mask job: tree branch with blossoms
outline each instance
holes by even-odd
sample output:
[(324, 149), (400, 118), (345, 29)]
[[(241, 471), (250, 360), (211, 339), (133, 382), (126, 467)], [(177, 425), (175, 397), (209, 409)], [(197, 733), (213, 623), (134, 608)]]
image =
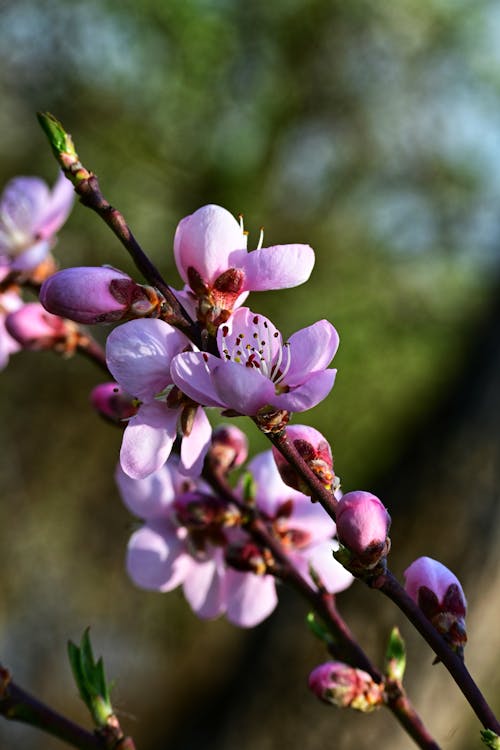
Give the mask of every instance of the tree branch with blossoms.
[[(320, 619), (310, 618), (310, 625), (334, 658), (313, 670), (308, 686), (323, 702), (366, 712), (385, 704), (420, 748), (440, 750), (410, 702), (403, 686), (404, 644), (393, 632), (384, 671), (372, 664), (338, 611), (336, 597), (356, 577), (391, 598), (426, 640), (453, 677), (487, 731), (482, 739), (492, 747), (500, 725), (464, 665), (466, 599), (457, 577), (437, 561), (421, 557), (408, 567), (404, 589), (388, 569), (390, 515), (380, 500), (369, 492), (341, 492), (329, 443), (315, 428), (289, 423), (291, 416), (319, 405), (334, 387), (336, 370), (329, 368), (340, 340), (331, 322), (321, 320), (285, 338), (269, 319), (245, 306), (249, 293), (293, 287), (308, 280), (314, 265), (314, 251), (306, 244), (279, 245), (248, 250), (243, 223), (218, 205), (204, 206), (179, 222), (174, 239), (174, 258), (185, 287), (178, 291), (169, 286), (136, 240), (121, 213), (104, 198), (95, 175), (82, 165), (70, 136), (51, 114), (38, 115), (63, 172), (52, 192), (37, 178), (19, 178), (10, 183), (0, 201), (0, 299), (1, 307), (0, 348), (4, 363), (18, 348), (51, 349), (67, 356), (82, 352), (115, 380), (95, 387), (90, 400), (98, 412), (124, 429), (116, 481), (125, 505), (141, 522), (127, 546), (127, 571), (140, 588), (166, 592), (181, 586), (192, 609), (203, 619), (223, 616), (239, 627), (252, 627), (270, 615), (278, 602), (277, 583), (285, 582), (299, 593)], [(129, 253), (148, 284), (140, 284), (119, 269), (104, 267), (67, 268), (57, 272), (51, 253), (56, 236), (71, 208), (71, 183), (82, 202), (105, 221)], [(101, 669), (84, 637), (81, 646), (70, 648), (71, 664), (81, 693), (97, 723), (115, 726)], [(225, 417), (248, 416), (269, 439), (273, 448), (248, 461), (246, 438), (239, 429), (228, 426), (213, 431), (205, 409), (218, 409)], [(119, 323), (108, 336), (104, 353), (85, 327), (102, 323)], [(39, 291), (40, 302), (24, 302), (22, 290)], [(127, 747), (124, 736), (113, 735), (111, 747)], [(96, 693), (105, 711), (94, 715)], [(93, 747), (83, 733), (79, 747)], [(10, 704), (6, 697), (0, 707), (7, 716)]]

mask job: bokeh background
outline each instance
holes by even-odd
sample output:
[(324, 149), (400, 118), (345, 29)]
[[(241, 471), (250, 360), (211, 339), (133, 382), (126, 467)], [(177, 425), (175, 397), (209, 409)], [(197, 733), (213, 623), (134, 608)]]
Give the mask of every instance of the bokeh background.
[[(325, 316), (339, 329), (338, 379), (330, 399), (302, 418), (330, 437), (344, 490), (366, 488), (381, 494), (393, 517), (391, 565), (398, 575), (419, 554), (438, 558), (461, 576), (469, 601), (467, 661), (495, 708), (500, 709), (499, 679), (496, 666), (499, 645), (499, 436), (500, 54), (500, 6), (493, 0), (257, 0), (247, 3), (225, 0), (3, 0), (0, 4), (0, 173), (2, 184), (19, 173), (55, 180), (56, 166), (35, 118), (36, 110), (51, 110), (74, 136), (83, 162), (98, 174), (106, 197), (124, 213), (139, 240), (174, 286), (180, 283), (172, 261), (172, 237), (179, 218), (212, 201), (243, 215), (254, 247), (263, 224), (266, 244), (306, 241), (316, 249), (317, 261), (311, 281), (303, 287), (251, 299), (287, 334)], [(387, 712), (355, 717), (321, 705), (307, 692), (306, 675), (325, 655), (304, 626), (305, 606), (283, 589), (279, 611), (253, 631), (240, 631), (223, 620), (203, 624), (192, 615), (179, 592), (163, 595), (136, 590), (126, 577), (122, 561), (132, 525), (112, 481), (121, 435), (89, 410), (88, 392), (102, 377), (89, 362), (46, 354), (17, 353), (0, 377), (0, 658), (23, 686), (81, 722), (87, 722), (66, 664), (65, 641), (78, 639), (87, 625), (113, 679), (115, 705), (139, 749), (325, 748), (406, 750), (414, 746)], [(390, 602), (356, 584), (338, 599), (343, 613), (373, 659), (380, 664), (392, 624), (399, 624), (410, 648), (407, 681), (410, 694), (443, 749), (464, 750), (480, 746), (477, 721), (446, 674)], [(123, 250), (98, 217), (77, 205), (61, 233), (56, 253), (61, 265), (109, 263), (134, 272)], [(57, 750), (62, 744), (25, 727), (0, 721), (0, 748)], [(253, 452), (267, 447), (249, 425)]]

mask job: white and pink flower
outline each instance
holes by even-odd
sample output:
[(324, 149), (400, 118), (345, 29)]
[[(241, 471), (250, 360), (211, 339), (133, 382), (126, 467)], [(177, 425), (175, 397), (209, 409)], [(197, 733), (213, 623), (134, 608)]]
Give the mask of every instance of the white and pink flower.
[(139, 403), (137, 414), (128, 421), (123, 438), (120, 457), (122, 469), (133, 479), (142, 479), (161, 467), (169, 456), (175, 439), (179, 420), (189, 410), (191, 418), (188, 430), (184, 427), (181, 448), (181, 462), (184, 473), (195, 475), (200, 473), (204, 457), (209, 445), (211, 428), (204, 411), (195, 404), (172, 398), (173, 381), (170, 375), (170, 365), (174, 356), (191, 346), (189, 340), (180, 332), (162, 320), (154, 319), (131, 320), (113, 330), (107, 340), (106, 353), (109, 370), (119, 385)]
[(279, 245), (265, 248), (259, 247), (251, 252), (247, 252), (247, 234), (244, 230), (242, 222), (238, 222), (227, 210), (217, 205), (206, 205), (183, 219), (178, 225), (174, 240), (174, 255), (178, 270), (186, 286), (183, 295), (190, 302), (198, 317), (214, 332), (218, 325), (226, 320), (232, 311), (242, 305), (250, 291), (275, 290), (297, 286), (307, 281), (314, 265), (314, 252), (308, 245), (300, 244)]
[(254, 416), (263, 408), (270, 406), (278, 410), (300, 412), (312, 408), (327, 396), (334, 384), (336, 370), (327, 369), (338, 347), (339, 338), (333, 326), (325, 319), (293, 334), (287, 342), (283, 342), (281, 334), (266, 317), (254, 313), (248, 308), (240, 308), (217, 330), (217, 344), (220, 357), (204, 352), (187, 352), (180, 354), (172, 362), (171, 372), (174, 383), (197, 403), (227, 409), (239, 414)]
[(55, 235), (66, 220), (72, 207), (74, 196), (73, 186), (61, 172), (51, 191), (42, 179), (35, 177), (16, 177), (9, 182), (0, 198), (0, 265), (8, 266), (12, 271), (31, 271), (45, 259), (54, 244)]

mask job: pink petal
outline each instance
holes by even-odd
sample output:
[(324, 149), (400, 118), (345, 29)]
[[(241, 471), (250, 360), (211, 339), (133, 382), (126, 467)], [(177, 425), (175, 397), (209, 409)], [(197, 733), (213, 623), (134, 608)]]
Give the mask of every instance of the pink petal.
[(292, 513), (286, 524), (291, 528), (299, 530), (308, 534), (310, 539), (310, 543), (316, 543), (325, 540), (331, 540), (336, 530), (335, 524), (329, 517), (319, 503), (313, 503), (309, 497), (305, 495), (300, 495), (293, 500)]
[(170, 365), (173, 357), (185, 347), (189, 342), (185, 336), (168, 324), (160, 320), (152, 319), (130, 321), (114, 329), (108, 337), (106, 346), (107, 364), (116, 381), (130, 394), (142, 400), (148, 401), (173, 382), (170, 376)]
[(314, 585), (309, 573), (310, 564), (318, 574), (329, 592), (335, 594), (347, 589), (355, 579), (333, 556), (333, 551), (339, 544), (330, 539), (329, 541), (325, 541), (299, 552), (290, 553), (290, 557), (303, 575), (310, 584)]
[[(0, 237), (5, 231), (8, 238), (11, 229), (20, 234), (25, 235), (26, 241), (31, 237), (35, 241), (34, 230), (37, 221), (49, 199), (49, 189), (44, 181), (36, 177), (18, 177), (9, 181), (0, 199)], [(2, 241), (1, 246), (9, 251), (9, 244)]]
[(335, 329), (327, 320), (321, 320), (310, 326), (295, 332), (289, 339), (290, 367), (285, 378), (285, 382), (292, 387), (303, 383), (312, 372), (323, 370), (329, 365), (338, 348), (339, 338)]
[(285, 484), (281, 478), (272, 455), (272, 450), (257, 454), (248, 465), (248, 470), (252, 475), (256, 485), (256, 502), (258, 509), (272, 517), (276, 512), (279, 506), (289, 499), (294, 499), (305, 496)]
[(18, 271), (28, 271), (35, 268), (37, 266), (44, 260), (50, 251), (51, 245), (48, 240), (40, 240), (32, 245), (25, 251), (14, 257), (13, 258), (10, 264), (11, 270)]
[(280, 409), (284, 409), (293, 412), (298, 412), (305, 411), (315, 406), (323, 400), (329, 393), (333, 387), (337, 371), (334, 369), (327, 369), (327, 370), (316, 372), (311, 375), (306, 382), (287, 393), (276, 395), (271, 402), (275, 406)]
[(274, 387), (271, 381), (255, 369), (246, 367), (231, 361), (222, 362), (220, 359), (221, 364), (212, 370), (212, 380), (216, 391), (226, 407), (232, 409), (238, 413), (251, 416), (256, 414), (259, 409), (268, 404), (273, 404), (275, 399), (274, 392)]
[(48, 238), (54, 235), (65, 222), (72, 208), (75, 196), (74, 188), (71, 182), (60, 172), (57, 180), (51, 192), (47, 201), (38, 215), (34, 229), (37, 235), (43, 238)]
[(178, 410), (168, 408), (164, 403), (155, 402), (151, 404), (143, 404), (136, 415), (130, 419), (123, 436), (120, 458), (121, 467), (127, 475), (134, 479), (142, 479), (161, 468), (170, 454), (172, 446), (176, 436), (176, 429)]
[(171, 377), (176, 386), (196, 402), (206, 406), (223, 407), (224, 403), (217, 394), (212, 379), (212, 370), (220, 366), (221, 360), (213, 355), (199, 352), (186, 352), (178, 355), (172, 360), (170, 371)]
[(210, 423), (203, 409), (198, 408), (196, 414), (190, 436), (184, 436), (181, 443), (181, 459), (180, 470), (188, 476), (199, 476), (201, 473), (205, 456), (210, 445), (212, 430)]
[(174, 241), (174, 256), (179, 273), (184, 281), (188, 282), (187, 271), (188, 267), (193, 267), (207, 284), (212, 284), (219, 275), (230, 267), (228, 259), (231, 252), (237, 249), (246, 248), (246, 237), (236, 219), (225, 209), (216, 205), (207, 205), (181, 220), (176, 231)]
[(183, 587), (184, 594), (194, 612), (203, 619), (212, 619), (223, 613), (225, 609), (225, 598), (224, 567), (221, 554), (218, 553), (215, 557), (204, 562), (196, 561), (185, 581)]
[(230, 622), (241, 627), (252, 627), (258, 624), (270, 615), (275, 608), (278, 600), (274, 578), (268, 575), (264, 576), (259, 576), (252, 573), (244, 573), (233, 570), (228, 570), (226, 575), (227, 597), (227, 617)]
[(133, 534), (129, 542), (127, 554), (127, 569), (130, 576), (137, 585), (143, 588), (152, 590), (169, 591), (178, 586), (189, 572), (192, 565), (192, 559), (185, 553), (183, 544), (177, 537), (173, 528), (166, 524), (155, 523), (157, 524), (146, 525)]
[(296, 244), (290, 244), (258, 249), (248, 253), (243, 262), (242, 267), (245, 273), (244, 288), (253, 291), (271, 290), (294, 287), (307, 281), (314, 265), (314, 251), (308, 245)]
[(170, 470), (166, 465), (159, 470), (142, 479), (133, 479), (124, 472), (119, 464), (115, 473), (115, 477), (123, 502), (134, 515), (144, 519), (151, 519), (157, 517), (165, 517), (172, 503), (174, 496), (174, 489)]

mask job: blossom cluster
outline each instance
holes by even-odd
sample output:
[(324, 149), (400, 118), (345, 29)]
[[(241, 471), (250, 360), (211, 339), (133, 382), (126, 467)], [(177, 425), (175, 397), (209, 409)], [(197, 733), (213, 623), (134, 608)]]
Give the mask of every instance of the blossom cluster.
[[(374, 575), (382, 570), (390, 547), (390, 517), (383, 503), (369, 492), (341, 493), (329, 442), (313, 427), (288, 423), (292, 415), (318, 405), (333, 389), (336, 373), (330, 366), (339, 345), (339, 336), (330, 321), (320, 320), (285, 338), (270, 319), (246, 305), (250, 292), (290, 288), (307, 281), (313, 269), (315, 252), (306, 243), (262, 247), (263, 233), (256, 248), (249, 252), (243, 222), (218, 205), (206, 205), (180, 221), (175, 234), (172, 251), (184, 288), (170, 291), (200, 335), (193, 337), (171, 318), (171, 309), (160, 289), (139, 283), (121, 270), (107, 266), (57, 269), (51, 251), (73, 202), (72, 185), (61, 175), (51, 191), (38, 177), (12, 179), (0, 199), (0, 367), (16, 350), (49, 348), (69, 355), (89, 340), (85, 326), (101, 323), (116, 324), (107, 337), (105, 363), (113, 381), (96, 386), (90, 400), (99, 413), (123, 428), (123, 435), (116, 480), (125, 504), (141, 523), (128, 544), (127, 569), (134, 582), (144, 588), (167, 592), (181, 585), (190, 606), (202, 618), (224, 615), (233, 623), (247, 628), (270, 615), (277, 602), (276, 585), (288, 564), (309, 587), (335, 594), (349, 586), (354, 575)], [(425, 614), (459, 654), (465, 642), (465, 598), (457, 579), (438, 562), (422, 557), (407, 569), (407, 590)], [(337, 525), (312, 498), (305, 477), (274, 448), (246, 462), (246, 437), (231, 425), (213, 431), (206, 409), (216, 409), (225, 417), (250, 416), (263, 432), (284, 433), (327, 492), (336, 511)], [(39, 291), (39, 302), (24, 300), (22, 288)], [(251, 526), (255, 519), (264, 524), (268, 542)]]

